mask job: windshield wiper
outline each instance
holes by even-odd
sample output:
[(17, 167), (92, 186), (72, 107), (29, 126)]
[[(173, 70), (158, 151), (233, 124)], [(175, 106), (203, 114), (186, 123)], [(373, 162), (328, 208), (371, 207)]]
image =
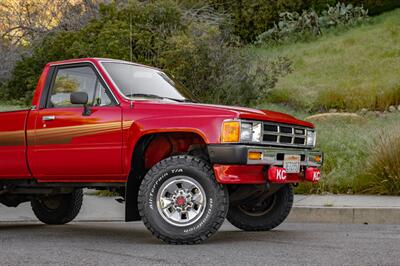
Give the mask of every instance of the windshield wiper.
[(129, 97), (143, 97), (152, 98), (159, 99), (163, 99), (165, 98), (154, 94), (150, 94), (138, 93), (134, 93), (132, 94), (128, 94), (124, 96)]
[(177, 99), (173, 99), (180, 102), (191, 103), (197, 103), (197, 102), (192, 100), (186, 99), (179, 100)]
[(128, 97), (144, 97), (158, 99), (166, 99), (179, 102), (193, 102), (193, 101), (186, 99), (178, 99), (166, 97), (163, 97), (158, 95), (152, 94), (138, 93), (135, 93), (126, 95), (124, 96)]

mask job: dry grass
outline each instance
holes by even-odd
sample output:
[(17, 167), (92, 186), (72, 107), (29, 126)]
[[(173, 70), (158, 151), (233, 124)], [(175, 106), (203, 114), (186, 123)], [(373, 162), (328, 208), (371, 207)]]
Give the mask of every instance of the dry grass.
[(365, 172), (361, 173), (356, 180), (355, 189), (362, 193), (390, 195), (400, 195), (400, 127), (397, 127), (386, 133), (383, 129), (380, 134), (371, 145), (369, 151), (369, 155), (366, 160), (365, 167), (366, 168)]
[(315, 122), (319, 122), (332, 119), (333, 118), (356, 120), (364, 120), (365, 118), (355, 113), (319, 113), (321, 114), (316, 114), (305, 118), (306, 121)]

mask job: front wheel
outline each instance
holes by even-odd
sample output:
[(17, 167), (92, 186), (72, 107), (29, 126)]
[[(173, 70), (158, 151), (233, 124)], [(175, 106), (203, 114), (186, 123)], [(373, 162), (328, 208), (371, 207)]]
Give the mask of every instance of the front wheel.
[(198, 158), (191, 156), (174, 156), (166, 159), (155, 165), (145, 176), (140, 187), (138, 200), (139, 204), (139, 212), (146, 227), (151, 231), (153, 235), (167, 243), (176, 244), (194, 244), (199, 243), (207, 239), (217, 232), (225, 219), (228, 208), (228, 194), (226, 188), (216, 182), (212, 169), (207, 162)]
[(32, 210), (37, 218), (42, 222), (46, 224), (50, 224), (55, 225), (65, 224), (71, 222), (78, 214), (81, 208), (83, 199), (83, 194), (82, 189), (75, 189), (72, 193), (66, 194), (54, 195), (38, 197), (38, 198), (31, 201)]
[(230, 206), (227, 218), (230, 223), (236, 227), (245, 231), (268, 231), (280, 225), (287, 217), (293, 205), (293, 189), (291, 185), (286, 185), (266, 199), (260, 202), (247, 202), (231, 206)]

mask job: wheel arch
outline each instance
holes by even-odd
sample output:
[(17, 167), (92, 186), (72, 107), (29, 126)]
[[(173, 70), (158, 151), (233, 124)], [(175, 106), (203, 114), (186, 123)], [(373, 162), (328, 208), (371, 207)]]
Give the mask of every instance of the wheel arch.
[(145, 175), (150, 168), (160, 161), (170, 156), (182, 154), (192, 154), (208, 160), (208, 154), (206, 146), (208, 142), (204, 135), (194, 130), (168, 130), (166, 131), (148, 132), (140, 137), (137, 141), (134, 147), (131, 155), (129, 176), (126, 183), (125, 194), (125, 221), (134, 221), (141, 220), (137, 206), (138, 191), (142, 180)]

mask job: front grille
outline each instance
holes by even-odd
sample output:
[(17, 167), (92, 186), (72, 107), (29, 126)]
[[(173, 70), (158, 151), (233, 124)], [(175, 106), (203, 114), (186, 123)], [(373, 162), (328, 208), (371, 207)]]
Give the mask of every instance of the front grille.
[(306, 142), (306, 128), (295, 126), (280, 124), (276, 124), (268, 122), (264, 122), (263, 125), (263, 133), (262, 131), (263, 136), (262, 141), (263, 139), (263, 144), (266, 144), (280, 146), (288, 146), (303, 147), (307, 147)]
[(277, 142), (278, 138), (278, 136), (274, 135), (270, 135), (264, 134), (263, 139), (264, 142)]

